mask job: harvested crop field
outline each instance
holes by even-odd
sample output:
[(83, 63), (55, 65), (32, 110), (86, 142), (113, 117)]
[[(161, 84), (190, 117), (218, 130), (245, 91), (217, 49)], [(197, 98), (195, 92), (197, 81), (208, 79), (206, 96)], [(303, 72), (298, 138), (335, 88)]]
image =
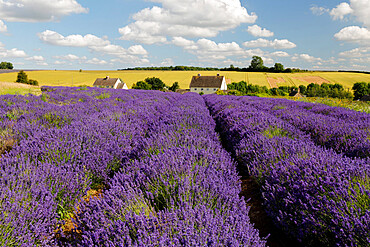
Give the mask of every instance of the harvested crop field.
[(299, 80), (303, 82), (306, 82), (310, 84), (312, 83), (320, 85), (324, 83), (328, 83), (330, 84), (331, 82), (319, 76), (306, 76), (302, 77), (292, 77), (295, 79)]
[(279, 86), (279, 84), (284, 83), (285, 83), (285, 82), (284, 78), (280, 77), (275, 78), (271, 77), (267, 77), (268, 83), (269, 81), (270, 88), (275, 88)]

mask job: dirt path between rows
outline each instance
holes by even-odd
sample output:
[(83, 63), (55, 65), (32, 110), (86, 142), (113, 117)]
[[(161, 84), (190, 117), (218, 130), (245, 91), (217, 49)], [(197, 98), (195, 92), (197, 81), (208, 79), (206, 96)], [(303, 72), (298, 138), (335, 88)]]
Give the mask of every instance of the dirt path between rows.
[(260, 190), (259, 186), (253, 177), (250, 176), (244, 172), (245, 168), (241, 167), (238, 167), (240, 177), (241, 175), (242, 189), (240, 196), (244, 197), (248, 206), (250, 207), (249, 217), (255, 228), (259, 230), (260, 237), (265, 237), (270, 234), (267, 240), (267, 246), (274, 247), (295, 247), (304, 246), (297, 241), (288, 237), (284, 232), (276, 227), (273, 222), (271, 218), (266, 213), (264, 208)]

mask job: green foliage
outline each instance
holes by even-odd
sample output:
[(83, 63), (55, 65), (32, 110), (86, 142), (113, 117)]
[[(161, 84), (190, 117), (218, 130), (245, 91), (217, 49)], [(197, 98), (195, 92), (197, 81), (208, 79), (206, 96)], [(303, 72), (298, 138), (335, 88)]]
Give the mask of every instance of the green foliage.
[(144, 81), (139, 81), (135, 84), (133, 84), (132, 89), (138, 89), (151, 90), (152, 88), (152, 86)]
[(169, 90), (175, 92), (176, 92), (176, 90), (180, 88), (179, 85), (179, 83), (178, 82), (174, 82), (170, 88), (169, 86)]
[(362, 82), (358, 82), (354, 84), (352, 88), (354, 92), (354, 100), (356, 100), (360, 99), (364, 96), (366, 95), (370, 95), (370, 83)]
[(199, 95), (204, 95), (204, 92), (200, 92)]
[(255, 70), (259, 70), (263, 69), (264, 66), (262, 58), (258, 56), (253, 56), (252, 59), (251, 63), (250, 68)]
[(26, 73), (22, 70), (18, 73), (16, 82), (19, 83), (29, 84), (28, 83), (28, 77)]
[(143, 81), (139, 81), (131, 87), (133, 88), (131, 89), (136, 89), (153, 90), (164, 90), (164, 89), (166, 86), (162, 80), (158, 78), (154, 77), (149, 78), (149, 77)]
[(29, 84), (29, 85), (38, 86), (39, 84), (37, 80), (31, 80), (33, 79), (28, 80), (28, 77), (26, 73), (22, 70), (18, 73), (16, 82), (18, 83)]
[(9, 70), (13, 69), (13, 64), (9, 62), (1, 62), (0, 65), (0, 69), (11, 69)]
[(342, 85), (338, 84), (330, 84), (324, 83), (320, 85), (312, 83), (307, 86), (307, 89), (305, 93), (308, 97), (328, 97), (333, 98), (348, 99), (352, 99), (353, 97), (352, 93), (350, 91), (346, 91)]
[(280, 63), (275, 63), (274, 68), (276, 73), (277, 72), (283, 72), (284, 70), (284, 66)]

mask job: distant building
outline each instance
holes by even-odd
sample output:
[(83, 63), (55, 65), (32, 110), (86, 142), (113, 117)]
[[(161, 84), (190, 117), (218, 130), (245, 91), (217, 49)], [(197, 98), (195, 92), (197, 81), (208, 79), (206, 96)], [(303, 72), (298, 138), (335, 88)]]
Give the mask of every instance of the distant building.
[(93, 87), (105, 88), (122, 89), (128, 89), (127, 85), (118, 78), (111, 78), (108, 76), (104, 78), (97, 78), (93, 85)]
[(217, 90), (227, 90), (227, 85), (226, 81), (225, 76), (220, 76), (218, 73), (217, 76), (201, 76), (201, 74), (198, 74), (198, 76), (193, 76), (193, 77), (190, 84), (190, 92), (200, 93), (202, 92), (205, 94), (211, 94), (216, 93)]

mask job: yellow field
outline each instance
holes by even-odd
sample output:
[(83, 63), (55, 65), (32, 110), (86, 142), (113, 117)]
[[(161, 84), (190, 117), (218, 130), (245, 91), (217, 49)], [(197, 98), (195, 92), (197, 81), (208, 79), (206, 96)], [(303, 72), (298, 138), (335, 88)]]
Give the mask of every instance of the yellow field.
[(7, 82), (1, 82), (0, 80), (0, 95), (9, 94), (23, 94), (21, 95), (29, 94), (29, 93), (37, 95), (41, 94), (41, 90), (40, 87), (36, 86), (32, 86), (24, 84), (15, 83)]
[[(251, 72), (246, 73), (242, 72), (216, 71), (203, 71), (199, 72), (195, 71), (136, 71), (54, 71), (27, 71), (28, 78), (37, 80), (41, 86), (45, 85), (50, 86), (79, 86), (83, 85), (92, 86), (96, 78), (101, 78), (107, 76), (114, 78), (121, 78), (130, 89), (132, 84), (149, 77), (157, 77), (163, 80), (169, 87), (173, 82), (177, 81), (182, 89), (188, 89), (192, 76), (199, 74), (204, 75), (215, 75), (218, 73), (225, 76), (233, 82), (238, 82), (244, 80), (251, 84), (270, 87), (267, 78), (283, 78), (285, 82), (277, 84), (278, 86), (289, 85), (307, 85), (310, 83), (302, 79), (306, 77), (318, 77), (326, 80), (332, 83), (340, 83), (346, 88), (351, 88), (355, 82), (370, 82), (370, 74), (351, 73), (341, 72), (323, 72), (301, 73), (284, 74)], [(18, 73), (6, 73), (0, 75), (0, 81), (9, 82), (15, 82)]]

